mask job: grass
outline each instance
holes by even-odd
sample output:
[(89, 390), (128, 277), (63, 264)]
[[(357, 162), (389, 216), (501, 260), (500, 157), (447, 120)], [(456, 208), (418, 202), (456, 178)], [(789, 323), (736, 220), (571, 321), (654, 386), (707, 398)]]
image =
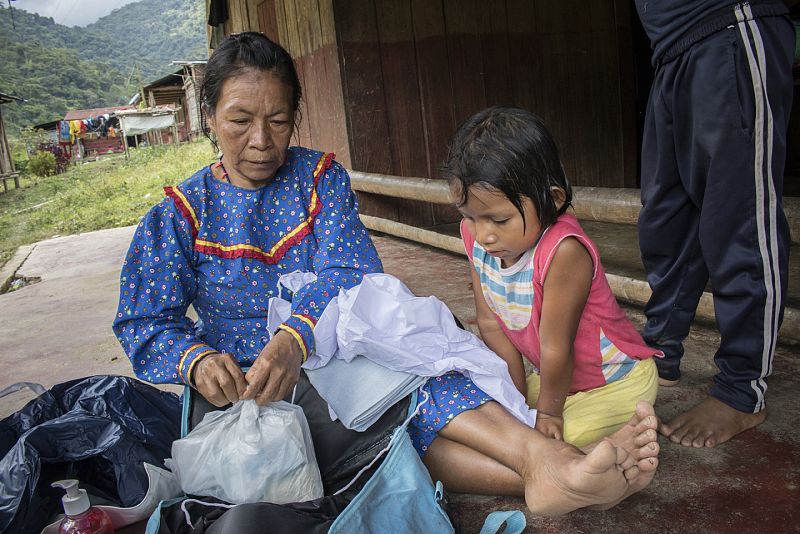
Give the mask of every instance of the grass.
[(10, 189), (6, 194), (0, 194), (0, 266), (10, 259), (18, 247), (60, 235), (66, 235), (136, 224), (149, 208), (163, 197), (163, 186), (177, 184), (214, 159), (214, 153), (209, 141), (202, 140), (177, 146), (167, 145), (131, 150), (129, 161), (120, 156), (83, 164), (59, 175), (43, 178), (22, 175), (20, 189)]

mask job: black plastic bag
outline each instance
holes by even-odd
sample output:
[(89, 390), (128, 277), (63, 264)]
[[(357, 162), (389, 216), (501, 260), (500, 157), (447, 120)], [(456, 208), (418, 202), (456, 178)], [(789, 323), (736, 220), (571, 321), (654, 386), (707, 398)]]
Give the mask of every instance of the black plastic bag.
[(150, 385), (131, 378), (119, 376), (94, 376), (59, 384), (30, 402), (23, 408), (0, 422), (0, 532), (38, 533), (61, 512), (61, 491), (50, 488), (50, 482), (66, 478), (79, 479), (82, 488), (87, 490), (93, 503), (127, 507), (137, 505), (148, 492), (148, 479), (142, 463), (164, 467), (164, 459), (171, 455), (171, 443), (180, 436), (181, 402), (177, 395), (159, 390)]

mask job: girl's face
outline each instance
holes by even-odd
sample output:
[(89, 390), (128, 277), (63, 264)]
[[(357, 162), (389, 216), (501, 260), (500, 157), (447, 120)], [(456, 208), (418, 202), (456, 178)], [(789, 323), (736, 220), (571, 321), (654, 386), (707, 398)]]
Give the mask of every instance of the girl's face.
[(250, 69), (225, 81), (213, 116), (209, 116), (209, 125), (216, 135), (218, 144), (223, 154), (223, 163), (233, 185), (253, 189), (269, 183), (286, 160), (288, 148), (293, 131), (294, 113), (291, 87), (269, 72), (255, 69)]
[[(468, 230), (478, 243), (491, 255), (500, 259), (503, 267), (510, 267), (526, 252), (532, 248), (538, 240), (541, 230), (538, 215), (532, 201), (526, 197), (523, 197), (524, 224), (523, 218), (516, 206), (509, 201), (505, 194), (496, 189), (487, 189), (479, 187), (469, 187), (466, 203), (457, 207), (464, 219)], [(453, 185), (453, 198), (460, 198), (458, 189), (459, 185)]]
[[(468, 230), (478, 243), (491, 255), (500, 259), (502, 267), (506, 268), (514, 264), (537, 243), (542, 230), (537, 211), (532, 201), (524, 196), (522, 205), (525, 216), (524, 220), (517, 208), (500, 190), (473, 186), (468, 189), (466, 203), (457, 206), (465, 221)], [(553, 187), (553, 193), (558, 209), (563, 205), (563, 191)], [(453, 198), (461, 198), (459, 184), (455, 183), (451, 186)]]

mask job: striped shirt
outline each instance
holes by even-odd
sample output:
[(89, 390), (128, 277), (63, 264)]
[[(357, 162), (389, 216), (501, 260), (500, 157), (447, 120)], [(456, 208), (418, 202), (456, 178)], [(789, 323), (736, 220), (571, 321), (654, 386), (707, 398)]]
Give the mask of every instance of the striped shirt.
[(492, 256), (471, 236), (463, 222), (460, 228), (466, 251), (479, 278), (483, 296), (509, 340), (536, 368), (540, 369), (541, 357), (539, 330), (543, 301), (545, 277), (555, 252), (562, 241), (568, 237), (576, 238), (588, 251), (595, 266), (590, 292), (579, 323), (574, 345), (574, 363), (570, 394), (593, 389), (621, 379), (628, 375), (637, 361), (662, 353), (644, 344), (641, 337), (619, 306), (607, 282), (596, 247), (586, 235), (574, 216), (564, 214), (544, 232), (535, 248), (527, 252), (512, 266), (503, 269), (500, 259)]

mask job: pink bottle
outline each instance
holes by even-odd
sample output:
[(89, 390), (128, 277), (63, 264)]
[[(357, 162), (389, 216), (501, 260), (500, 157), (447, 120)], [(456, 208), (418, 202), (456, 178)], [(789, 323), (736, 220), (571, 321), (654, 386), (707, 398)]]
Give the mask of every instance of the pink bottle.
[(62, 499), (64, 510), (66, 515), (60, 524), (58, 534), (114, 534), (113, 524), (108, 516), (101, 508), (91, 507), (86, 490), (79, 489), (77, 480), (70, 479), (55, 482), (51, 485), (66, 490), (66, 494)]

